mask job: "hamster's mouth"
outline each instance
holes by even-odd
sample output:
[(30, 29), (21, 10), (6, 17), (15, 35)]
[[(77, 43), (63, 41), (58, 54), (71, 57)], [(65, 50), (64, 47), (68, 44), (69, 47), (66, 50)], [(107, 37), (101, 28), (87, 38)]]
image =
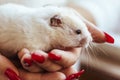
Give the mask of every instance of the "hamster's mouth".
[(79, 48), (85, 46), (83, 45), (79, 45), (75, 46), (65, 47), (65, 49), (75, 48)]

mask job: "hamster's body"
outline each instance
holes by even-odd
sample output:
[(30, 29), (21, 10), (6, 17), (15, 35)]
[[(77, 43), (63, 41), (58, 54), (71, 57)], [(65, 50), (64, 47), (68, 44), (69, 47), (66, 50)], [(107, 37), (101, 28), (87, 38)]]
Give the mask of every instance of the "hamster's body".
[[(85, 25), (81, 20), (77, 13), (73, 10), (68, 8), (59, 7), (51, 6), (38, 8), (29, 8), (19, 5), (11, 4), (7, 4), (5, 5), (1, 5), (0, 8), (0, 52), (5, 55), (7, 56), (11, 56), (15, 54), (15, 53), (23, 48), (27, 48), (30, 50), (40, 49), (44, 51), (48, 51), (55, 48), (78, 47), (83, 46), (89, 44), (89, 43), (91, 40), (91, 36), (87, 29)], [(58, 26), (51, 25), (51, 18), (55, 17), (55, 16), (59, 17), (61, 20), (60, 26), (59, 24)], [(76, 30), (80, 30), (81, 34), (76, 34)]]

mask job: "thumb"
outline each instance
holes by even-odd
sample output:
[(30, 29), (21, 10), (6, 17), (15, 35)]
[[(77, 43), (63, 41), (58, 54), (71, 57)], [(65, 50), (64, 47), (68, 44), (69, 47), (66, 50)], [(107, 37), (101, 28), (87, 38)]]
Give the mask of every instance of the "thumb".
[(12, 64), (14, 63), (10, 62), (11, 61), (4, 56), (0, 54), (0, 79), (3, 80), (9, 80), (7, 79), (12, 80), (21, 80), (19, 76), (19, 75), (17, 68)]
[(106, 42), (110, 43), (114, 43), (114, 38), (108, 34), (109, 33), (104, 32), (98, 28), (93, 24), (86, 20), (84, 20), (85, 23), (88, 29), (92, 36), (94, 42), (101, 43)]

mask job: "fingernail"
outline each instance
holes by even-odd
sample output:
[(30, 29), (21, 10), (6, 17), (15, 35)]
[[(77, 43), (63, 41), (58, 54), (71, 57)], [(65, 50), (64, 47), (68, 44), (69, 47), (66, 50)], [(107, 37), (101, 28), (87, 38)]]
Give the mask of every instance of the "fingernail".
[(114, 43), (114, 38), (108, 34), (109, 33), (104, 32), (105, 36), (105, 41), (109, 43)]
[(84, 70), (79, 71), (78, 73), (72, 74), (65, 79), (66, 80), (71, 80), (79, 78), (84, 72)]
[(57, 61), (61, 60), (61, 56), (55, 54), (50, 52), (51, 53), (48, 53), (49, 58), (52, 60)]
[(19, 76), (12, 70), (8, 68), (5, 72), (4, 74), (10, 79), (8, 80), (21, 80)]
[(44, 56), (40, 55), (38, 55), (35, 53), (33, 53), (32, 56), (32, 60), (36, 61), (40, 63), (43, 63), (45, 60)]
[(23, 60), (24, 66), (29, 67), (32, 65), (33, 61), (30, 59), (26, 58)]

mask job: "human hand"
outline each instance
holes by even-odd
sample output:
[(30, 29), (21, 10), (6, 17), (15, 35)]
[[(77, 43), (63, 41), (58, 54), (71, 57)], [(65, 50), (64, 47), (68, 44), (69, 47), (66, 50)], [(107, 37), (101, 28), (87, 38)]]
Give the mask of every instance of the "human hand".
[[(61, 72), (54, 72), (40, 73), (31, 73), (27, 71), (26, 71), (23, 69), (20, 68), (22, 67), (16, 68), (10, 60), (5, 57), (1, 55), (0, 56), (0, 80), (9, 80), (7, 79), (12, 80), (34, 80), (32, 79), (37, 80), (65, 80), (66, 78), (65, 74)], [(68, 72), (70, 73), (69, 74), (75, 70), (70, 69), (68, 70), (67, 68), (67, 72)], [(67, 74), (69, 73), (67, 73), (65, 73)]]
[(46, 53), (40, 50), (38, 50), (31, 55), (29, 50), (27, 49), (23, 49), (18, 53), (19, 59), (20, 59), (23, 66), (23, 67), (29, 71), (29, 70), (33, 72), (38, 72), (38, 71), (42, 72), (43, 68), (46, 72), (47, 71), (51, 72), (61, 70), (63, 68), (64, 68), (68, 67), (72, 65), (76, 62), (79, 57), (79, 56), (81, 49), (79, 48), (74, 48), (72, 49), (61, 50), (55, 49), (53, 50), (48, 53)]
[[(20, 72), (21, 79), (24, 80), (34, 80), (32, 79), (37, 80), (72, 80), (65, 77), (68, 76), (72, 74), (76, 73), (75, 69), (71, 67), (65, 69), (64, 70), (53, 72), (39, 73), (33, 73), (23, 70), (18, 71)], [(75, 78), (76, 78), (76, 77), (75, 76)]]

